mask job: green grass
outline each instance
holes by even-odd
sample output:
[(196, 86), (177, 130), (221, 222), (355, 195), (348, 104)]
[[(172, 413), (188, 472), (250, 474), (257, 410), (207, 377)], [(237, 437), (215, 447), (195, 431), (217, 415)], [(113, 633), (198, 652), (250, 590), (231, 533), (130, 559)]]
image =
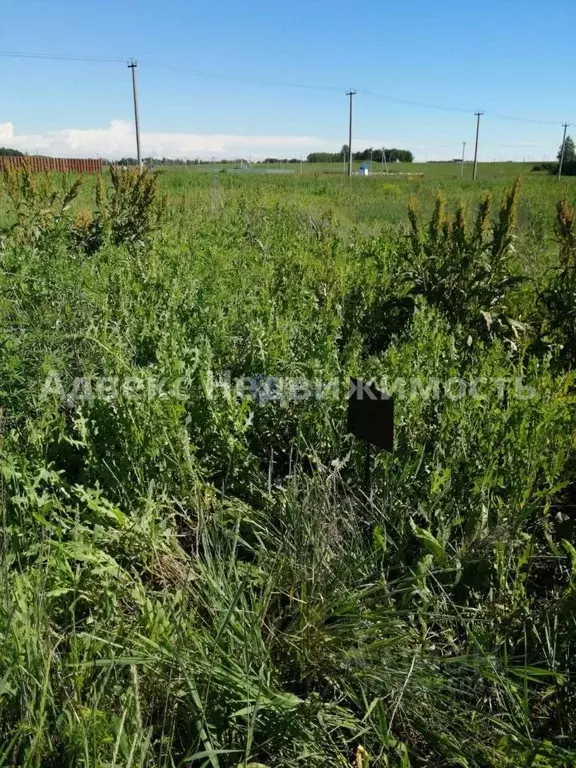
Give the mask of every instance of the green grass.
[[(527, 173), (516, 201), (505, 168), (489, 179), (482, 166), (479, 180), (340, 178), (334, 174), (259, 176), (162, 170), (157, 195), (131, 175), (103, 193), (90, 178), (69, 207), (61, 204), (70, 180), (54, 178), (43, 192), (30, 177), (6, 178), (0, 214), (0, 504), (2, 514), (0, 614), (0, 764), (17, 766), (164, 767), (444, 766), (558, 768), (576, 763), (574, 623), (576, 603), (574, 322), (576, 259), (569, 209), (553, 221), (561, 192), (574, 205), (576, 186)], [(395, 453), (374, 456), (372, 494), (363, 489), (363, 447), (346, 432), (346, 386), (351, 375), (396, 387)], [(281, 399), (263, 402), (228, 391), (222, 382), (227, 377), (280, 376), (285, 386)], [(302, 380), (333, 385), (322, 397), (302, 397)], [(488, 192), (495, 204), (475, 229), (476, 211)]]
[[(181, 174), (201, 174), (218, 172), (224, 170), (232, 173), (237, 172), (243, 175), (263, 174), (269, 170), (291, 171), (293, 175), (315, 175), (326, 174), (347, 176), (347, 168), (343, 163), (255, 163), (241, 172), (238, 165), (229, 163), (220, 163), (216, 162), (198, 165), (180, 166), (158, 166), (159, 169)], [(371, 175), (380, 177), (386, 175), (395, 181), (400, 174), (422, 174), (426, 180), (451, 179), (461, 180), (461, 164), (450, 162), (412, 163), (388, 163), (388, 174), (381, 164), (373, 161)], [(478, 162), (478, 180), (488, 180), (492, 181), (500, 179), (514, 180), (518, 175), (537, 177), (548, 176), (547, 172), (533, 171), (536, 163), (506, 162)], [(463, 175), (464, 180), (472, 180), (473, 163), (466, 160)], [(354, 161), (353, 169), (356, 173), (364, 163), (360, 161)]]

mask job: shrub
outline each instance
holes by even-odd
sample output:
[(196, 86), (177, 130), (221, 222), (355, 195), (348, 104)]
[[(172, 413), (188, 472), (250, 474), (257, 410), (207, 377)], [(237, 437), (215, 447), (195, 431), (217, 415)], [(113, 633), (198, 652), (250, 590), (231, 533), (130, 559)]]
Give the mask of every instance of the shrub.
[(110, 188), (106, 188), (102, 176), (98, 177), (95, 198), (95, 210), (93, 214), (82, 212), (77, 216), (70, 229), (71, 238), (76, 247), (91, 255), (100, 249), (107, 241), (115, 245), (125, 245), (133, 249), (147, 244), (157, 227), (162, 216), (164, 201), (159, 201), (157, 195), (157, 176), (146, 170), (142, 172), (137, 168), (126, 169), (110, 165)]
[(474, 224), (469, 226), (464, 205), (458, 205), (453, 221), (447, 216), (443, 198), (438, 196), (432, 217), (425, 229), (420, 224), (415, 201), (411, 202), (409, 211), (410, 231), (407, 240), (408, 247), (405, 256), (406, 274), (411, 284), (410, 294), (424, 297), (432, 306), (437, 306), (453, 325), (462, 325), (464, 329), (508, 335), (515, 333), (519, 325), (508, 316), (508, 296), (512, 288), (522, 281), (522, 277), (513, 274), (512, 267), (513, 246), (519, 188), (518, 180), (502, 200), (496, 221), (491, 221), (491, 200), (487, 196), (480, 205)]
[(12, 240), (19, 244), (37, 247), (46, 243), (49, 238), (67, 239), (71, 222), (71, 205), (79, 193), (82, 182), (81, 176), (72, 181), (65, 176), (60, 184), (52, 177), (47, 174), (35, 174), (26, 162), (21, 167), (15, 168), (5, 166), (3, 172), (3, 188), (9, 203), (9, 212), (13, 220), (11, 224), (3, 230), (5, 238), (8, 234)]
[(556, 235), (559, 253), (559, 264), (548, 286), (540, 293), (540, 301), (544, 308), (544, 316), (541, 322), (540, 339), (547, 346), (558, 349), (562, 363), (570, 368), (576, 365), (576, 213), (563, 199), (557, 204), (556, 221)]
[[(526, 326), (513, 316), (512, 291), (526, 279), (514, 271), (514, 245), (519, 185), (518, 180), (503, 198), (495, 222), (491, 217), (492, 205), (489, 195), (481, 201), (474, 222), (470, 224), (463, 204), (458, 204), (453, 219), (448, 216), (443, 195), (437, 196), (433, 213), (428, 223), (421, 223), (415, 198), (409, 202), (409, 234), (393, 246), (395, 255), (390, 255), (391, 239), (388, 235), (368, 249), (364, 245), (364, 258), (374, 268), (358, 265), (350, 291), (344, 306), (344, 339), (348, 339), (353, 329), (363, 328), (366, 335), (365, 349), (370, 352), (383, 351), (394, 335), (408, 328), (415, 306), (422, 300), (437, 308), (454, 328), (460, 327), (466, 335), (498, 336), (514, 342)], [(379, 248), (385, 248), (384, 255), (373, 256)]]

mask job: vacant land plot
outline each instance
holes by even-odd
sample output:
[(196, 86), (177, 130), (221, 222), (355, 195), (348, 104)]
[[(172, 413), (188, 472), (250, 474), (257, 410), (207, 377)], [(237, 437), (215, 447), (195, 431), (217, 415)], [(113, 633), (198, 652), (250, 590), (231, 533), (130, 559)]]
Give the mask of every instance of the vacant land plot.
[[(576, 435), (576, 185), (505, 166), (481, 166), (478, 183), (458, 179), (459, 167), (426, 166), (423, 179), (346, 178), (305, 168), (301, 175), (265, 176), (164, 169), (155, 177), (119, 171), (76, 187), (72, 179), (11, 171), (4, 177), (0, 219), (0, 504), (2, 514), (0, 614), (0, 753), (3, 766), (207, 766), (229, 768), (360, 766), (567, 766), (575, 763)], [(396, 398), (395, 453), (373, 455), (371, 492), (363, 485), (364, 447), (345, 430), (349, 377), (372, 379)]]

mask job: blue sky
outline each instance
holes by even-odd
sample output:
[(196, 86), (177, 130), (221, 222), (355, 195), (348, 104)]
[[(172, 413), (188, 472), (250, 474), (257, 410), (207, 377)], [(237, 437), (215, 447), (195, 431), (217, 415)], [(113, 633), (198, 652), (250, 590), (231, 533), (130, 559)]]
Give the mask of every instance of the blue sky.
[[(337, 149), (347, 140), (347, 87), (424, 103), (465, 108), (468, 112), (433, 110), (360, 94), (355, 98), (355, 145), (398, 146), (411, 149), (420, 160), (460, 156), (462, 140), (471, 154), (475, 126), (474, 109), (483, 109), (480, 159), (553, 157), (561, 141), (561, 122), (576, 120), (574, 73), (576, 69), (576, 3), (572, 0), (488, 0), (482, 4), (450, 0), (386, 3), (373, 0), (352, 4), (338, 0), (294, 0), (290, 3), (256, 0), (3, 0), (0, 27), (0, 50), (102, 57), (137, 58), (143, 153), (188, 156), (299, 156), (315, 149)], [(0, 57), (0, 143), (40, 152), (83, 156), (134, 154), (129, 71), (123, 63), (52, 61)], [(552, 125), (498, 119), (496, 113), (543, 121)], [(284, 87), (282, 83), (322, 85), (327, 89)], [(220, 78), (201, 75), (199, 71), (229, 76)]]

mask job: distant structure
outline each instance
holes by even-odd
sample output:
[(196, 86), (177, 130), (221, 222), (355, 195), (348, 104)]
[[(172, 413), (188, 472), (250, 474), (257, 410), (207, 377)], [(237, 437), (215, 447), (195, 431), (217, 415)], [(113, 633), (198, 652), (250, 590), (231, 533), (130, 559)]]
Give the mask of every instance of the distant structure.
[(362, 164), (360, 167), (358, 174), (364, 176), (368, 176), (369, 174), (370, 169), (368, 164)]
[(53, 171), (62, 172), (87, 173), (101, 173), (103, 166), (102, 159), (93, 159), (59, 158), (35, 156), (0, 156), (0, 170), (6, 167), (19, 168), (26, 166), (35, 172), (49, 172)]

